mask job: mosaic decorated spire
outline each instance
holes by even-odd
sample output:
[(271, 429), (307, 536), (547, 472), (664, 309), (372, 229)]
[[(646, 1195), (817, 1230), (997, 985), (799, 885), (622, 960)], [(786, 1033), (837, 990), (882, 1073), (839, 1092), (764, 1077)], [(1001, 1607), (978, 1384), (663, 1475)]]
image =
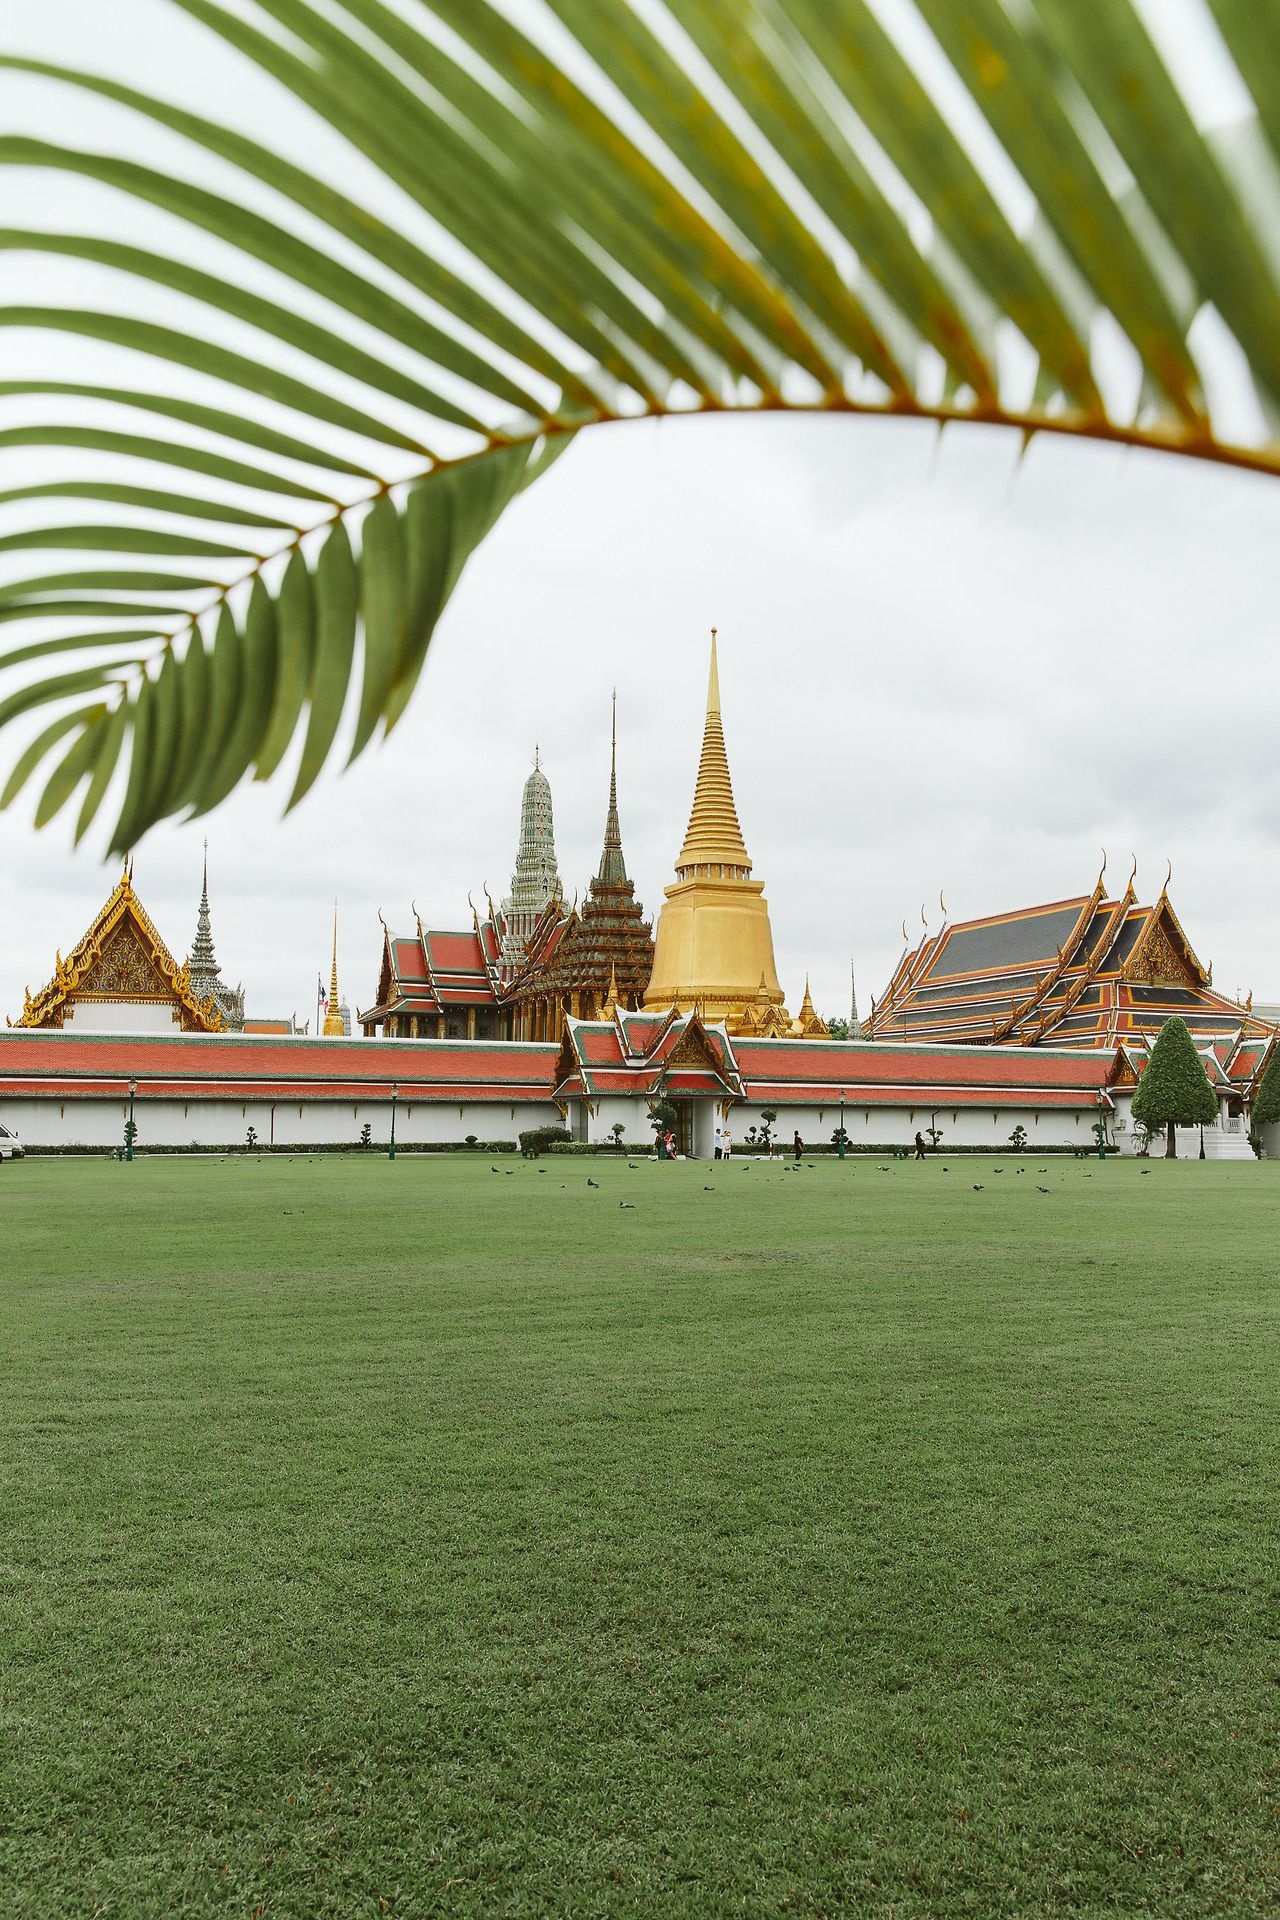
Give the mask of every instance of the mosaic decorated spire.
[(216, 960), (211, 931), (211, 920), (208, 893), (207, 839), (204, 844), (202, 891), (198, 910), (196, 935), (187, 962), (192, 985), (199, 998), (206, 999), (217, 992), (220, 968)]
[(535, 748), (535, 766), (525, 784), (522, 802), (520, 837), (510, 892), (502, 906), (504, 929), (500, 959), (505, 968), (513, 971), (523, 960), (530, 934), (550, 903), (565, 898), (556, 860), (551, 790)]
[(704, 734), (692, 808), (684, 845), (676, 863), (678, 877), (691, 877), (699, 869), (729, 869), (735, 876), (748, 877), (752, 869), (736, 811), (721, 717), (716, 641), (717, 630), (713, 628)]
[(208, 888), (208, 853), (206, 839), (203, 852), (202, 892), (198, 909), (196, 934), (186, 962), (193, 992), (204, 1002), (212, 1000), (229, 1031), (241, 1031), (244, 1023), (244, 990), (242, 985), (233, 989), (221, 980), (221, 970), (216, 958), (212, 935)]

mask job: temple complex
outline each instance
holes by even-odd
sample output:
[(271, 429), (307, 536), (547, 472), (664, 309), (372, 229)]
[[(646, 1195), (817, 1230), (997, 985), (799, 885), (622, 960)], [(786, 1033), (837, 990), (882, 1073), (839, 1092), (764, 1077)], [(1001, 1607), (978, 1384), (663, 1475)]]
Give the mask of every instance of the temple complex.
[(617, 746), (615, 693), (609, 795), (602, 855), (580, 912), (576, 906), (566, 914), (558, 900), (550, 903), (528, 940), (526, 964), (507, 987), (514, 1039), (558, 1039), (566, 1015), (588, 1019), (618, 1007), (633, 1009), (640, 1007), (653, 970), (654, 938), (627, 871), (621, 837), (617, 795)]
[(1184, 1019), (1201, 1049), (1235, 1048), (1243, 1041), (1275, 1030), (1252, 1012), (1251, 999), (1242, 1005), (1213, 990), (1211, 970), (1198, 959), (1169, 900), (1167, 880), (1154, 904), (1140, 905), (1135, 889), (1136, 864), (1124, 892), (1108, 897), (1104, 866), (1089, 894), (949, 926), (905, 952), (864, 1030), (867, 1038), (917, 1041), (937, 1045), (972, 1044), (1114, 1049), (1124, 1044), (1141, 1055), (1170, 1014)]
[(555, 853), (551, 788), (538, 756), (523, 792), (519, 841), (510, 891), (498, 910), (486, 895), (487, 914), (482, 917), (473, 905), (471, 929), (426, 929), (414, 909), (415, 933), (394, 935), (385, 923), (376, 1005), (357, 1016), (366, 1035), (405, 1038), (559, 1041), (563, 1017), (593, 1015), (610, 1003), (633, 1008), (641, 1003), (652, 967), (653, 938), (625, 864), (618, 810), (616, 706), (615, 702), (608, 803), (602, 854), (581, 908), (566, 906)]
[[(197, 924), (197, 946), (204, 971), (196, 978), (188, 961), (179, 967), (133, 889), (132, 864), (127, 862), (118, 882), (91, 924), (65, 960), (57, 952), (53, 977), (34, 997), (27, 989), (17, 1027), (117, 1033), (212, 1033), (224, 1031), (228, 1023), (218, 1001), (218, 982), (209, 927), (207, 880)], [(243, 993), (237, 1001), (243, 1019)]]
[(731, 1034), (781, 1035), (794, 1029), (777, 976), (770, 921), (762, 882), (754, 880), (736, 809), (722, 724), (715, 632), (713, 628), (704, 733), (688, 829), (658, 921), (653, 971), (645, 997), (646, 1009), (697, 1010), (706, 1023), (724, 1022)]

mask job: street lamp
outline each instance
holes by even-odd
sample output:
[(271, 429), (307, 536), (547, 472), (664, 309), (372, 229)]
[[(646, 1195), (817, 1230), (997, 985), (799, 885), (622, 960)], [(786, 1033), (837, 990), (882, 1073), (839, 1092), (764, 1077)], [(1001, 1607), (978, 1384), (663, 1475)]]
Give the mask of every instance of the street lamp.
[(132, 1163), (134, 1156), (134, 1140), (136, 1130), (134, 1120), (134, 1104), (137, 1088), (136, 1078), (131, 1077), (129, 1084), (129, 1102), (128, 1117), (125, 1130), (125, 1161)]
[(1105, 1161), (1106, 1153), (1106, 1096), (1104, 1090), (1100, 1087), (1097, 1094), (1098, 1110), (1097, 1145), (1098, 1158)]
[(840, 1097), (840, 1108), (839, 1129), (837, 1146), (838, 1158), (843, 1161), (846, 1151), (845, 1116), (845, 1102), (846, 1096), (845, 1091), (842, 1087)]
[(395, 1134), (396, 1105), (398, 1092), (397, 1083), (393, 1081), (391, 1085), (391, 1111), (390, 1134), (388, 1153), (388, 1158), (393, 1161), (396, 1157)]

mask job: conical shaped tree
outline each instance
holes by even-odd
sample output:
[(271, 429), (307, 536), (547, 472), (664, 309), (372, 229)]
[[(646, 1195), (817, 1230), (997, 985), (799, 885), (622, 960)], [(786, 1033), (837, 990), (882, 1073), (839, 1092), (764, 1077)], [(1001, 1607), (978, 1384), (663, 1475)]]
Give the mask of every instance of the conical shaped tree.
[(1175, 1015), (1167, 1020), (1159, 1033), (1132, 1105), (1132, 1118), (1152, 1132), (1163, 1126), (1166, 1130), (1166, 1157), (1176, 1157), (1176, 1125), (1213, 1125), (1218, 1117), (1218, 1104), (1186, 1023)]
[(1273, 1051), (1252, 1109), (1252, 1122), (1255, 1127), (1280, 1121), (1280, 1046)]

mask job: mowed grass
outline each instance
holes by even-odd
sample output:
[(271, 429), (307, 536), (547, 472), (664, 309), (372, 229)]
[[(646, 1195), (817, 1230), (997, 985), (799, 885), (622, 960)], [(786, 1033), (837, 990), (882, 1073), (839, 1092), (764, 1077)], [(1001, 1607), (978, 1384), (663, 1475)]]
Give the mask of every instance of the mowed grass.
[(357, 1159), (44, 1161), (1, 1167), (0, 1912), (13, 1916), (630, 1915), (1189, 1915), (1272, 1911), (1279, 1893), (1277, 1469), (1277, 1166), (1013, 1160), (723, 1166), (369, 1156)]

